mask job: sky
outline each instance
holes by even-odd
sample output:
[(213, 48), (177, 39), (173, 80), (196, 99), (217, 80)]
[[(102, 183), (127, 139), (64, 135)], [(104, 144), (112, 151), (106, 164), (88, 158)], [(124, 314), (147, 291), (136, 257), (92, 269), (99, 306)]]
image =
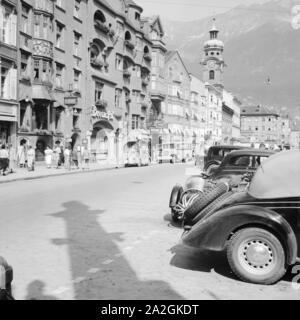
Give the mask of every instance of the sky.
[(136, 0), (134, 1), (144, 9), (143, 16), (159, 14), (163, 18), (167, 18), (168, 20), (179, 21), (187, 21), (196, 20), (200, 19), (227, 11), (239, 5), (249, 5), (257, 3), (263, 3), (271, 0)]

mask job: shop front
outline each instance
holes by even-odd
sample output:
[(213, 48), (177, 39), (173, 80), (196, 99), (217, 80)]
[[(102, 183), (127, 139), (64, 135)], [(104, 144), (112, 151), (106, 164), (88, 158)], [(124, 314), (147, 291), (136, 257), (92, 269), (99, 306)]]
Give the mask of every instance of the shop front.
[(17, 117), (17, 105), (2, 104), (0, 106), (0, 145), (11, 145), (15, 147), (16, 147), (16, 137)]

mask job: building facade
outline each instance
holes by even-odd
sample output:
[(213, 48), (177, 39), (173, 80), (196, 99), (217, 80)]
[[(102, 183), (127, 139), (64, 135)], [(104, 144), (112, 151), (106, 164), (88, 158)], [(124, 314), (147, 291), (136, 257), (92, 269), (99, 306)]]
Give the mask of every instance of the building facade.
[(273, 145), (275, 144), (278, 145), (280, 144), (279, 131), (280, 128), (278, 123), (279, 115), (274, 112), (270, 112), (267, 108), (260, 106), (249, 106), (247, 107), (243, 107), (241, 113), (241, 134), (248, 142), (253, 143), (261, 143)]
[(11, 0), (7, 1), (1, 0), (0, 3), (0, 69), (1, 73), (0, 80), (0, 144), (10, 144), (14, 146), (16, 145), (17, 117), (18, 106), (17, 99), (17, 0)]
[(122, 164), (126, 162), (131, 152), (143, 153), (148, 157), (150, 136), (147, 126), (147, 116), (151, 107), (151, 102), (149, 93), (152, 55), (152, 42), (149, 35), (149, 29), (144, 27), (142, 16), (143, 9), (131, 0), (113, 0), (108, 2), (103, 0), (76, 0), (72, 1), (36, 0), (20, 0), (18, 4), (18, 48), (17, 57), (19, 73), (19, 106), (18, 144), (27, 142), (36, 148), (37, 160), (43, 160), (46, 146), (53, 147), (56, 141), (74, 148), (85, 145), (90, 149), (94, 160), (100, 163), (111, 163)]
[(290, 145), (292, 149), (300, 149), (300, 122), (299, 118), (297, 119), (293, 119), (295, 120), (291, 121), (291, 128), (290, 141)]

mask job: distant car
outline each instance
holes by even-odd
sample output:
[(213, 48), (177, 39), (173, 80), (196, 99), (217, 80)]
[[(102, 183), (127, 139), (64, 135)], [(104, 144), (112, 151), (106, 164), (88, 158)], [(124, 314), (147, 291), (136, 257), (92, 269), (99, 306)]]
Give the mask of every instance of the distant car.
[(245, 149), (245, 147), (229, 145), (221, 145), (217, 146), (214, 146), (210, 147), (207, 153), (207, 154), (204, 158), (204, 166), (203, 170), (208, 172), (213, 168), (214, 168), (219, 165), (226, 155), (232, 151), (237, 150)]
[(265, 150), (255, 149), (244, 149), (230, 152), (225, 156), (221, 163), (213, 168), (211, 168), (210, 173), (206, 176), (209, 180), (214, 182), (218, 181), (229, 182), (232, 184), (237, 184), (241, 182), (241, 177), (245, 174), (255, 172), (259, 165), (269, 157), (274, 154), (274, 152)]
[(230, 267), (237, 276), (244, 281), (260, 284), (272, 284), (280, 280), (284, 275), (288, 267), (300, 262), (300, 186), (299, 182), (300, 172), (300, 151), (287, 151), (274, 154), (259, 166), (250, 183), (248, 188), (243, 192), (234, 193), (219, 205), (212, 208), (191, 228), (186, 229), (182, 238), (184, 244), (195, 248), (217, 251), (227, 250), (227, 257)]

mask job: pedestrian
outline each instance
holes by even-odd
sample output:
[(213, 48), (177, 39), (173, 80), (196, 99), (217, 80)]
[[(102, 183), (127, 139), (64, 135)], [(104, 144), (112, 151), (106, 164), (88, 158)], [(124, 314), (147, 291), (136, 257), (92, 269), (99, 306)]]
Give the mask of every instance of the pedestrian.
[(79, 169), (82, 165), (83, 151), (83, 148), (82, 147), (78, 145), (76, 149), (77, 153), (78, 167)]
[(83, 170), (85, 169), (89, 170), (90, 157), (90, 153), (87, 147), (85, 145), (83, 152), (83, 159), (84, 163), (83, 166)]
[(59, 145), (60, 144), (56, 144), (56, 146), (53, 151), (53, 162), (55, 166), (56, 170), (57, 169), (59, 168), (59, 164), (60, 160), (61, 149)]
[(16, 165), (16, 150), (11, 143), (9, 146), (9, 171), (10, 173), (14, 173)]
[(3, 176), (7, 175), (6, 174), (6, 171), (9, 166), (9, 154), (7, 150), (5, 145), (4, 144), (1, 146), (0, 155), (0, 172), (2, 171)]
[(67, 147), (64, 152), (64, 161), (65, 169), (70, 170), (71, 170), (71, 147)]
[(52, 162), (53, 150), (48, 146), (47, 145), (45, 152), (45, 160), (47, 168), (51, 168)]
[(76, 169), (79, 169), (78, 158), (78, 154), (77, 149), (74, 148), (71, 153), (72, 163), (74, 165)]
[(35, 151), (31, 145), (28, 148), (27, 157), (28, 171), (33, 171), (35, 170), (34, 166), (35, 164)]
[(22, 142), (18, 149), (17, 158), (18, 165), (22, 168), (25, 167), (26, 163), (26, 143)]

